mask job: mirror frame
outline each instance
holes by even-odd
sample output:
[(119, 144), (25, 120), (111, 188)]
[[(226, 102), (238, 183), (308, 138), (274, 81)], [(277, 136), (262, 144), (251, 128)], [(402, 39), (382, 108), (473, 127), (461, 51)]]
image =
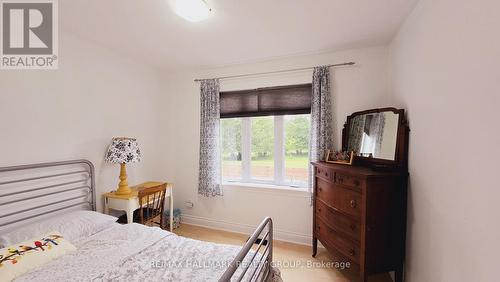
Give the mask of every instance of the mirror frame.
[(398, 122), (398, 128), (394, 160), (356, 156), (354, 158), (354, 163), (358, 165), (367, 166), (376, 168), (401, 169), (407, 170), (408, 164), (408, 150), (409, 132), (410, 130), (405, 115), (404, 109), (398, 109), (391, 107), (374, 109), (373, 109), (356, 112), (348, 116), (342, 132), (342, 150), (346, 151), (349, 143), (348, 137), (349, 137), (348, 131), (350, 128), (352, 119), (357, 116), (366, 114), (375, 113), (387, 112), (389, 111), (399, 115)]

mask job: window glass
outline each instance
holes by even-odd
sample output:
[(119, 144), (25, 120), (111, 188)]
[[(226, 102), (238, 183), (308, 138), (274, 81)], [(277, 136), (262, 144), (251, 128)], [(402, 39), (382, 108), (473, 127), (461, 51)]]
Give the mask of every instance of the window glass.
[(284, 117), (285, 142), (285, 182), (293, 186), (305, 186), (308, 181), (309, 148), (310, 130), (310, 114), (304, 115), (292, 115)]
[(229, 119), (221, 119), (221, 126), (220, 130), (221, 134), (222, 174), (222, 178), (225, 180), (242, 180), (242, 155), (241, 144), (242, 130), (242, 118), (231, 118)]
[(258, 180), (274, 180), (274, 117), (270, 116), (265, 117), (251, 117), (251, 178)]

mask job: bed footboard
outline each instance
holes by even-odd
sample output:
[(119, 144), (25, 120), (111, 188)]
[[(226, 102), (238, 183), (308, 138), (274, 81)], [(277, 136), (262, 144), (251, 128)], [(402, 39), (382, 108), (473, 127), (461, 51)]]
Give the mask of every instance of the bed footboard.
[[(273, 225), (271, 217), (266, 217), (259, 225), (252, 235), (223, 274), (219, 280), (219, 282), (233, 281), (241, 281), (244, 277), (246, 281), (266, 281), (271, 272), (271, 266), (273, 255)], [(245, 260), (245, 259), (256, 242), (261, 239), (249, 260)], [(238, 277), (233, 277), (235, 273), (241, 266), (242, 270)], [(264, 244), (265, 246), (262, 253), (259, 252)]]

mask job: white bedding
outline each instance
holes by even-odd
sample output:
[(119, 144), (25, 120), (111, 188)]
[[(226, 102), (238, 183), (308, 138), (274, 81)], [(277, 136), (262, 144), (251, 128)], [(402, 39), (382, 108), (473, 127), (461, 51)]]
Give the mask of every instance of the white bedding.
[(109, 215), (87, 210), (81, 210), (50, 217), (36, 222), (32, 222), (9, 232), (3, 232), (0, 235), (0, 246), (8, 246), (55, 230), (61, 233), (67, 241), (73, 242), (90, 236), (107, 228), (115, 222), (116, 222), (117, 218)]
[[(19, 282), (24, 281), (152, 281), (217, 281), (239, 251), (242, 247), (210, 243), (181, 237), (158, 228), (147, 227), (136, 223), (124, 225), (116, 224), (86, 239), (74, 243), (78, 252), (66, 255), (43, 266), (15, 280)], [(277, 272), (273, 272), (272, 280), (281, 281)]]

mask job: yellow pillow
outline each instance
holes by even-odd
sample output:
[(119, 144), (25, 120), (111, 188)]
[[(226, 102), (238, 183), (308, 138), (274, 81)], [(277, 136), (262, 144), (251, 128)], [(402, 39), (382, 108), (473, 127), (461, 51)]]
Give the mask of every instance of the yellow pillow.
[(0, 249), (0, 282), (6, 281), (10, 281), (67, 253), (72, 251), (76, 251), (76, 249), (72, 244), (65, 240), (59, 232), (51, 232), (45, 235), (38, 236), (34, 239), (25, 241), (2, 249)]

